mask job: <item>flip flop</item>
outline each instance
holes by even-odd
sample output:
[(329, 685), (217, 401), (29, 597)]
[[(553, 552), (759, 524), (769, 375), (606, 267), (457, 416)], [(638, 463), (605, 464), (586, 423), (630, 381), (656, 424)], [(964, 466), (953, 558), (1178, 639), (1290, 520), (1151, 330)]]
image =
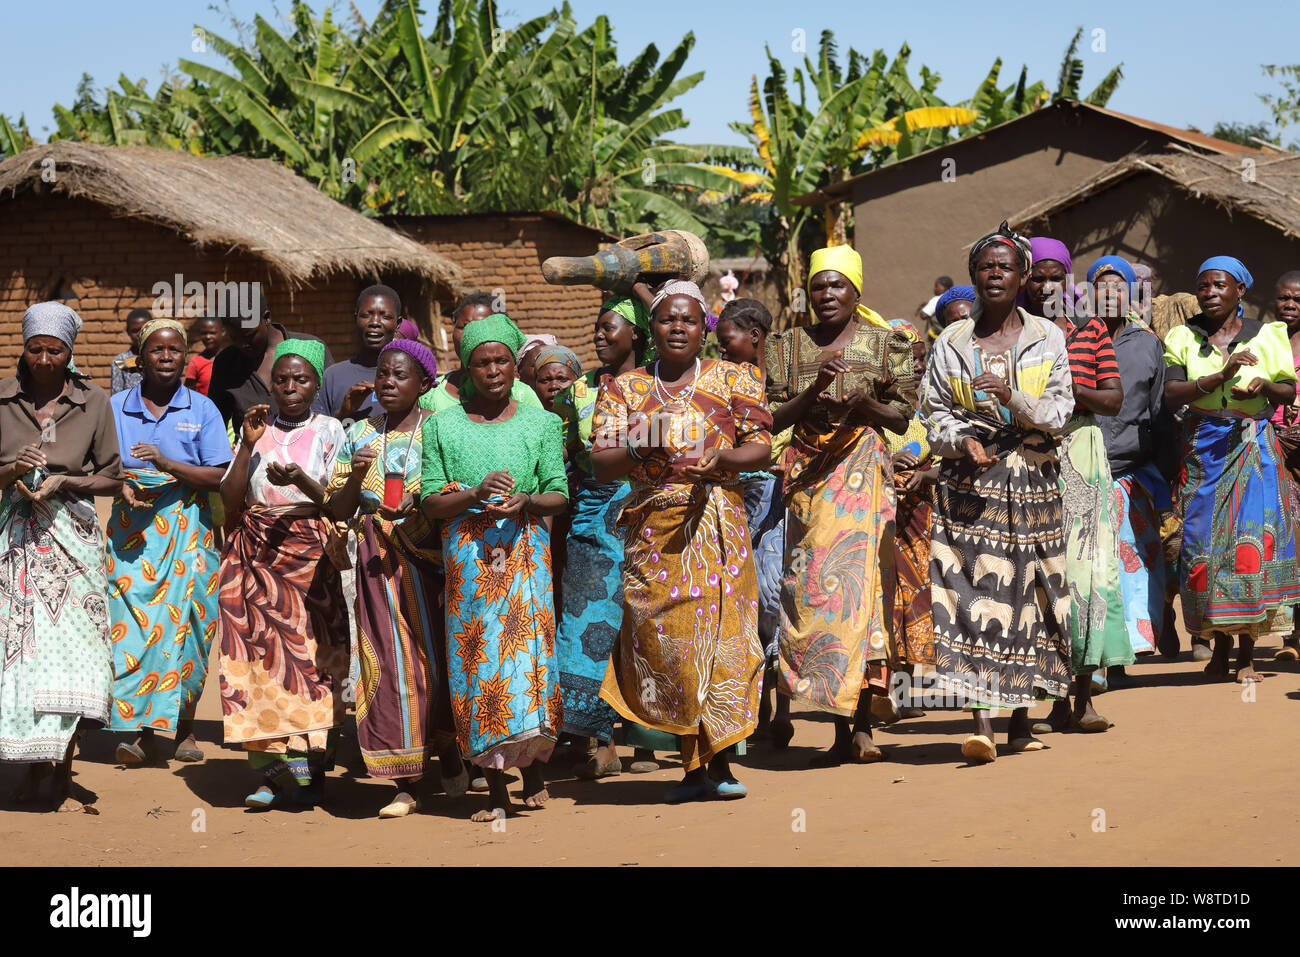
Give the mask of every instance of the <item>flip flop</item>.
[(416, 798), (405, 792), (399, 792), (391, 803), (380, 810), (378, 815), (380, 819), (391, 819), (404, 817), (417, 811), (419, 806)]
[(129, 766), (137, 766), (145, 763), (148, 759), (143, 749), (133, 743), (121, 743), (116, 748), (115, 757), (119, 763)]
[(974, 763), (992, 763), (996, 758), (996, 749), (994, 744), (987, 736), (971, 734), (964, 742), (961, 749), (963, 756)]
[(1087, 733), (1103, 733), (1113, 726), (1111, 722), (1102, 715), (1095, 713), (1082, 719), (1071, 715), (1071, 729)]
[(603, 765), (599, 764), (597, 758), (593, 757), (575, 769), (575, 773), (578, 778), (585, 780), (593, 780), (620, 774), (622, 770), (621, 761), (616, 757), (608, 763)]
[(277, 796), (276, 791), (264, 785), (244, 798), (244, 806), (253, 810), (268, 810), (275, 804)]
[(722, 781), (714, 783), (714, 792), (717, 798), (724, 800), (734, 800), (746, 797), (748, 792), (744, 784), (732, 777)]
[(1048, 747), (1043, 742), (1035, 737), (1028, 736), (1013, 739), (1009, 743), (1009, 747), (1013, 753), (1019, 753), (1045, 750)]
[(647, 773), (659, 770), (661, 765), (656, 761), (635, 761), (629, 767), (629, 772), (638, 774)]

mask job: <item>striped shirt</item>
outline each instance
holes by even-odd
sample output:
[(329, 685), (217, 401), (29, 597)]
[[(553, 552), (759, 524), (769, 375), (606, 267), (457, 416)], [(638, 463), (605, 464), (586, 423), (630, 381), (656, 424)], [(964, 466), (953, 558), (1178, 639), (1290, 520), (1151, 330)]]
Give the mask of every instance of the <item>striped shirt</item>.
[[(1092, 317), (1085, 324), (1073, 326), (1066, 338), (1071, 375), (1075, 387), (1095, 389), (1105, 380), (1119, 379), (1119, 370), (1112, 342), (1106, 323), (1100, 318)], [(1076, 403), (1075, 413), (1090, 411)]]

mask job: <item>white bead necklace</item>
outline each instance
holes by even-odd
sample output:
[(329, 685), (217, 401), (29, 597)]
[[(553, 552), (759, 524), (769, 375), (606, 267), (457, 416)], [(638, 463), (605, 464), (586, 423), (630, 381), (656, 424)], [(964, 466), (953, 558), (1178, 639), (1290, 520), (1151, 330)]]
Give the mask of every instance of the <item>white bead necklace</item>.
[(663, 402), (666, 407), (679, 404), (684, 408), (692, 399), (696, 388), (701, 367), (701, 360), (696, 356), (692, 379), (689, 385), (675, 396), (668, 392), (659, 375), (659, 360), (655, 360), (654, 373), (654, 387), (656, 394)]

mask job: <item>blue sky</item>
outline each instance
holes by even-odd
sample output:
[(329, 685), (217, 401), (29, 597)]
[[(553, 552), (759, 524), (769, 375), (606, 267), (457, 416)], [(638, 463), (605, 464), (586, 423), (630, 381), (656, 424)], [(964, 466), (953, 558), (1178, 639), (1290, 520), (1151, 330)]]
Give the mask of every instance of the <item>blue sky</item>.
[[(1028, 63), (1031, 78), (1054, 83), (1062, 52), (1076, 27), (1104, 31), (1105, 53), (1083, 47), (1085, 93), (1121, 60), (1126, 76), (1109, 105), (1118, 110), (1176, 126), (1195, 125), (1207, 131), (1218, 121), (1258, 122), (1269, 118), (1257, 94), (1277, 89), (1260, 71), (1260, 63), (1300, 63), (1300, 3), (1233, 4), (1196, 0), (1096, 5), (1096, 12), (1063, 12), (1053, 5), (825, 0), (821, 3), (654, 0), (576, 0), (571, 4), (581, 27), (603, 12), (609, 16), (624, 61), (652, 41), (664, 55), (691, 29), (697, 38), (687, 69), (706, 72), (703, 82), (677, 102), (692, 123), (678, 138), (690, 142), (740, 142), (727, 123), (745, 118), (750, 75), (765, 72), (764, 44), (791, 67), (800, 61), (792, 46), (801, 30), (812, 53), (821, 29), (833, 28), (843, 53), (851, 45), (866, 53), (880, 47), (892, 56), (904, 40), (912, 47), (912, 77), (923, 63), (943, 76), (939, 93), (950, 101), (968, 98), (996, 56), (1003, 57), (1003, 81), (1012, 83), (1022, 63)], [(55, 102), (69, 103), (82, 71), (89, 72), (100, 87), (114, 83), (121, 71), (156, 88), (164, 64), (174, 66), (178, 58), (203, 58), (191, 52), (191, 28), (195, 22), (232, 37), (225, 15), (206, 0), (150, 0), (113, 4), (95, 0), (64, 0), (57, 4), (5, 2), (5, 53), (0, 59), (0, 111), (14, 117), (23, 112), (39, 140), (53, 124), (50, 109)], [(290, 7), (288, 1), (232, 0), (230, 7), (244, 20), (259, 12), (275, 23)], [(499, 4), (506, 27), (552, 8), (557, 3), (504, 0)], [(379, 6), (377, 0), (357, 0), (357, 8), (368, 18)], [(1284, 142), (1300, 139), (1300, 128), (1291, 127)], [(430, 22), (437, 0), (423, 0)], [(225, 62), (208, 52), (215, 66)], [(312, 3), (319, 13), (326, 0)]]

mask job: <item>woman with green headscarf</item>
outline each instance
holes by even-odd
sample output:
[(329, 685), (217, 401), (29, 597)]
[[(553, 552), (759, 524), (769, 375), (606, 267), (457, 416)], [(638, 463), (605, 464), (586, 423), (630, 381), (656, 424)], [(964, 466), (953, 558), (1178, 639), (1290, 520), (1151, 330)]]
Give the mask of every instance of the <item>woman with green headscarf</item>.
[[(598, 778), (620, 773), (621, 765), (613, 740), (614, 710), (600, 698), (600, 688), (621, 619), (623, 541), (616, 524), (631, 488), (626, 479), (602, 483), (595, 480), (591, 459), (593, 418), (601, 382), (645, 365), (653, 348), (648, 335), (650, 312), (638, 298), (620, 297), (604, 302), (596, 319), (593, 342), (601, 366), (578, 379), (555, 400), (555, 411), (562, 417), (570, 476), (572, 522), (566, 542), (567, 558), (562, 571), (562, 608), (557, 635), (559, 681), (564, 703), (564, 732), (596, 741), (596, 752), (576, 770), (582, 778)], [(638, 772), (656, 770), (652, 750), (637, 748), (631, 770)]]
[(794, 736), (789, 714), (791, 697), (835, 715), (835, 745), (814, 760), (816, 765), (880, 761), (884, 755), (870, 740), (870, 694), (885, 693), (892, 623), (886, 592), (894, 562), (895, 495), (890, 459), (881, 430), (904, 433), (915, 410), (916, 381), (911, 342), (861, 302), (862, 259), (851, 247), (837, 246), (816, 251), (810, 261), (808, 291), (815, 325), (792, 328), (770, 339), (767, 346), (767, 398), (774, 411), (774, 433), (793, 426), (791, 442), (781, 458), (787, 514), (785, 578), (782, 588), (784, 626), (779, 645), (777, 717), (772, 722), (772, 737), (781, 748)]
[(348, 621), (339, 569), (348, 566), (342, 540), (324, 514), (325, 491), (346, 438), (342, 425), (334, 418), (310, 411), (324, 373), (324, 344), (316, 340), (287, 339), (277, 347), (271, 373), (271, 391), (279, 413), (268, 423), (269, 406), (255, 405), (244, 414), (238, 451), (221, 485), (223, 505), (234, 528), (223, 550), (219, 573), (220, 684), (225, 743), (242, 745), (265, 782), (245, 799), (245, 806), (258, 810), (285, 804), (312, 805), (322, 802), (325, 771), (344, 715), (343, 691), (349, 668)]
[(564, 512), (568, 499), (558, 421), (554, 415), (512, 399), (516, 358), (524, 336), (505, 315), (497, 314), (466, 325), (459, 352), (469, 385), (460, 403), (427, 419), (422, 428), (422, 508), (427, 519), (441, 521), (445, 575), (445, 609), (452, 716), (462, 754), (483, 770), (489, 787), (489, 807), (474, 814), (472, 820), (491, 823), (512, 811), (504, 771), (521, 767), (526, 807), (539, 808), (550, 798), (539, 766), (550, 758), (562, 721), (561, 695), (556, 681), (554, 613), (549, 535), (544, 518)]

